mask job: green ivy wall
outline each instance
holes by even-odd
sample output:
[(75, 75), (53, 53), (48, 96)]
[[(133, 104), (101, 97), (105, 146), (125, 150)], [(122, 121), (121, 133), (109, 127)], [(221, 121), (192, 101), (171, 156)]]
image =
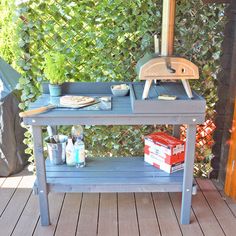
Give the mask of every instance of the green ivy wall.
[[(40, 85), (45, 79), (42, 70), (42, 65), (45, 53), (51, 50), (57, 50), (67, 55), (67, 81), (133, 81), (138, 79), (135, 70), (135, 66), (137, 62), (145, 53), (154, 51), (153, 34), (161, 35), (161, 18), (162, 0), (82, 0), (78, 1), (66, 0), (42, 0), (28, 1), (13, 7), (13, 0), (9, 1), (1, 1), (0, 6), (0, 55), (20, 70), (22, 74), (18, 88), (22, 91), (22, 102), (20, 106), (23, 109), (40, 94)], [(219, 60), (221, 49), (222, 35), (224, 24), (224, 5), (203, 5), (202, 0), (177, 0), (176, 34), (175, 43), (175, 54), (188, 58), (199, 66), (201, 74), (201, 79), (190, 84), (207, 99), (208, 116), (213, 117), (216, 99), (216, 76), (219, 71)], [(86, 144), (89, 151), (96, 145), (91, 155), (107, 156), (112, 155), (137, 155), (142, 153), (143, 144), (141, 139), (143, 135), (151, 132), (156, 129), (163, 129), (167, 127), (139, 126), (135, 127), (113, 126), (106, 128), (99, 126), (95, 127), (86, 127)], [(31, 143), (30, 134), (26, 133), (26, 142), (29, 146), (26, 152), (31, 153)]]

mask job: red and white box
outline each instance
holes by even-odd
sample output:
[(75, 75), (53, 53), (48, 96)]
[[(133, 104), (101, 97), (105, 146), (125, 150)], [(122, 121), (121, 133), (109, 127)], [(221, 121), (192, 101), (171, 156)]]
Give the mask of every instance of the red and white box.
[(151, 155), (145, 155), (144, 158), (145, 162), (146, 162), (152, 165), (157, 168), (162, 170), (168, 173), (171, 173), (184, 169), (184, 161), (182, 162), (177, 163), (170, 165), (166, 163), (161, 160), (159, 160), (155, 158)]
[(144, 150), (144, 155), (146, 156), (151, 155), (149, 156), (153, 156), (157, 159), (161, 160), (167, 164), (171, 165), (181, 162), (185, 161), (184, 160), (184, 155), (185, 155), (184, 151), (182, 152), (176, 153), (178, 154), (172, 155), (173, 156), (167, 154), (161, 155), (149, 146), (145, 145)]
[(148, 163), (152, 165), (169, 173), (170, 173), (183, 169), (184, 165), (185, 146), (185, 142), (178, 139), (163, 132), (156, 132), (145, 137), (144, 160)]

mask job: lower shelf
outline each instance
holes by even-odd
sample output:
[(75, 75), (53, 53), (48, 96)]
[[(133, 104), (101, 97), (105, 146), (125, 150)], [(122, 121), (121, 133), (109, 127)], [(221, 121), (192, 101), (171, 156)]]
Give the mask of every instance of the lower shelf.
[(126, 158), (122, 158), (86, 158), (86, 167), (82, 168), (70, 167), (66, 165), (51, 165), (48, 159), (46, 162), (46, 173), (48, 188), (49, 191), (56, 192), (182, 192), (183, 171), (180, 171), (170, 174), (160, 170), (144, 162), (143, 158), (139, 157)]

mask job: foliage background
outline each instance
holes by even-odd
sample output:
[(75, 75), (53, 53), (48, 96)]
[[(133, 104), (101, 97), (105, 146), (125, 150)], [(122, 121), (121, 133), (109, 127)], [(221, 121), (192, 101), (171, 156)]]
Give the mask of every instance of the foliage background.
[[(18, 44), (17, 27), (16, 23), (14, 19), (15, 9), (14, 1), (1, 0), (0, 3), (0, 56), (15, 67), (16, 67), (16, 63), (18, 56), (19, 49)], [(17, 48), (17, 52), (15, 51)]]
[[(133, 81), (138, 79), (134, 69), (137, 62), (145, 53), (154, 51), (153, 34), (161, 35), (161, 18), (162, 0), (129, 0), (125, 1), (119, 0), (82, 0), (78, 1), (68, 0), (50, 0), (46, 1), (40, 0), (18, 0), (16, 6), (13, 0), (2, 0), (0, 4), (0, 56), (10, 63), (22, 73), (18, 88), (22, 91), (20, 108), (25, 109), (41, 92), (41, 82), (45, 80), (42, 70), (44, 55), (47, 51), (55, 50), (66, 54), (67, 60), (67, 81)], [(214, 107), (217, 100), (216, 93), (217, 83), (216, 76), (219, 71), (219, 60), (223, 35), (225, 5), (221, 4), (204, 5), (201, 0), (177, 0), (176, 34), (175, 43), (175, 54), (189, 59), (199, 66), (201, 76), (200, 80), (191, 82), (192, 87), (205, 97), (207, 101), (207, 117), (214, 118)], [(123, 126), (112, 126), (108, 128), (97, 126), (95, 127), (86, 127), (85, 137), (87, 149), (91, 151), (90, 155), (98, 156), (121, 155), (139, 155), (143, 153), (143, 147), (142, 136), (155, 130), (166, 129), (170, 131), (172, 127), (140, 126), (129, 127)], [(208, 162), (211, 158), (210, 146), (206, 146), (200, 153), (199, 162)], [(32, 154), (30, 132), (26, 132), (26, 141), (29, 147), (25, 152)], [(68, 129), (62, 126), (62, 130)], [(96, 145), (95, 149), (91, 148)]]

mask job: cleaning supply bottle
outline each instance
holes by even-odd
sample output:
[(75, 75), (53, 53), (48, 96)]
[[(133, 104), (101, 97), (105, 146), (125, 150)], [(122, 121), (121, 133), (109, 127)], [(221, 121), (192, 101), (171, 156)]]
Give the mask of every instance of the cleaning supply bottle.
[(68, 137), (68, 142), (66, 148), (66, 164), (69, 166), (74, 166), (76, 165), (75, 156), (75, 150), (73, 142), (71, 136), (69, 139)]
[(74, 143), (75, 155), (76, 167), (78, 168), (85, 167), (85, 146), (83, 140), (79, 138), (77, 138), (75, 144)]

